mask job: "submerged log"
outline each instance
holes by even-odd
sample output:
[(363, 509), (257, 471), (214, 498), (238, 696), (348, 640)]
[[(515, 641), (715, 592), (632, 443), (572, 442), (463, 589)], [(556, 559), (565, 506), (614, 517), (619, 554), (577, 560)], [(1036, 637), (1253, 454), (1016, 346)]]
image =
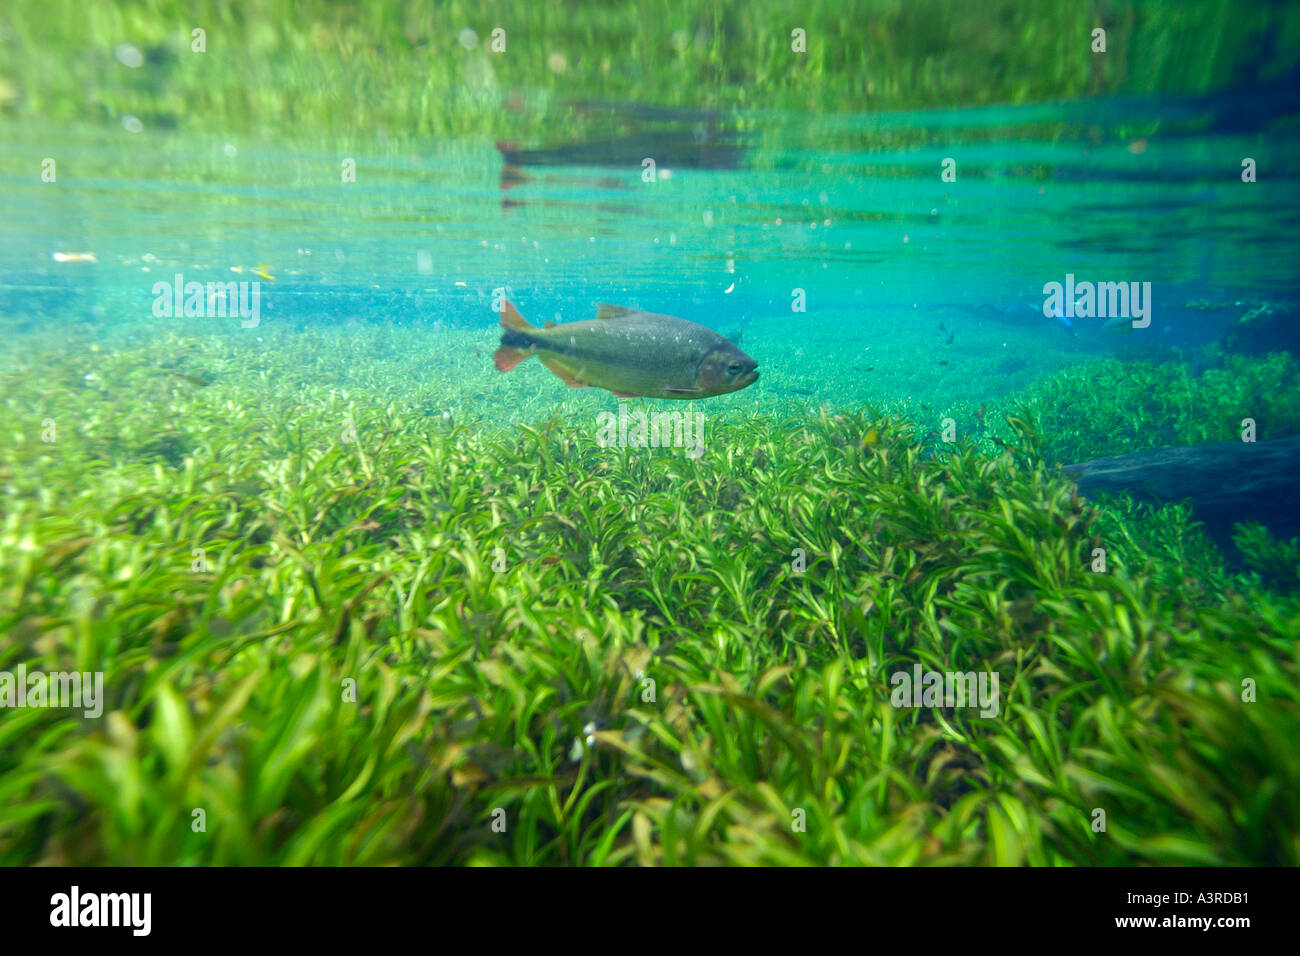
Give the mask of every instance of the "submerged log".
[(1300, 437), (1267, 442), (1224, 442), (1142, 451), (1064, 466), (1064, 474), (1076, 481), (1085, 498), (1100, 493), (1126, 493), (1139, 500), (1157, 503), (1188, 501), (1209, 535), (1233, 557), (1236, 552), (1231, 540), (1234, 523), (1254, 520), (1265, 525), (1274, 536), (1285, 540), (1300, 535)]

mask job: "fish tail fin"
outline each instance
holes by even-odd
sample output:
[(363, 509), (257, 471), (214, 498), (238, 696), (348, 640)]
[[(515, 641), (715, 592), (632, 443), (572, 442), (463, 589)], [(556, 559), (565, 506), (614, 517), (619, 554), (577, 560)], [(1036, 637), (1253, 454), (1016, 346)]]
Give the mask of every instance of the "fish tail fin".
[(494, 365), (500, 372), (508, 372), (529, 357), (533, 353), (502, 344), (494, 354)]
[(500, 372), (507, 372), (533, 354), (531, 349), (522, 347), (528, 341), (517, 333), (528, 333), (537, 331), (535, 327), (526, 321), (513, 305), (506, 300), (501, 311), (500, 325), (504, 330), (500, 346), (494, 354), (494, 365)]

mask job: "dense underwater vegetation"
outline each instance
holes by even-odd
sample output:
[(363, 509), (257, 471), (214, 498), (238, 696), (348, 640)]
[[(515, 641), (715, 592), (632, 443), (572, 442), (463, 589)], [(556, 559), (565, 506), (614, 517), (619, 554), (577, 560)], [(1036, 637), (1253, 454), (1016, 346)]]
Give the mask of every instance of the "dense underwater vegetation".
[[(1295, 112), (1198, 140), (1234, 111), (1216, 96), (1251, 83), (1271, 89), (1294, 66), (1296, 8), (1212, 2), (1111, 4), (1114, 58), (1088, 51), (1092, 8), (1068, 2), (816, 4), (799, 13), (810, 37), (861, 36), (861, 43), (813, 45), (790, 69), (786, 4), (14, 3), (0, 14), (0, 183), (20, 215), (4, 231), (0, 257), (0, 671), (103, 672), (102, 717), (34, 705), (0, 710), (0, 864), (1300, 864), (1300, 544), (1258, 523), (1213, 541), (1189, 505), (1083, 498), (1062, 465), (1163, 447), (1239, 441), (1245, 416), (1264, 442), (1300, 436), (1300, 367), (1260, 317), (1291, 317)], [(1112, 248), (1155, 271), (1151, 258), (1190, 229), (1180, 216), (1220, 207), (1206, 171), (1225, 157), (1234, 185), (1242, 143), (1270, 159), (1281, 187), (1239, 218), (1204, 220), (1209, 239), (1177, 248), (1185, 274), (1204, 266), (1242, 296), (1206, 341), (1118, 347), (1091, 328), (1072, 336), (1003, 294), (974, 250), (1004, 226), (995, 208), (1157, 154), (1164, 132), (1201, 165), (1169, 177), (1196, 197), (1182, 211), (1166, 199), (1148, 246), (1130, 238), (1124, 176), (1103, 179)], [(708, 402), (707, 450), (600, 446), (593, 423), (611, 396), (571, 393), (542, 370), (500, 376), (490, 367), (498, 332), (487, 300), (499, 280), (584, 318), (598, 295), (627, 295), (737, 321), (762, 360), (760, 386)], [(503, 173), (492, 139), (555, 149), (625, 137), (638, 148), (717, 117), (728, 150), (702, 157), (687, 151), (659, 206), (628, 197), (639, 158), (620, 172)], [(272, 249), (278, 310), (248, 334), (218, 322), (156, 321), (147, 291), (173, 269), (252, 269)], [(960, 108), (1017, 106), (964, 134), (964, 145), (997, 153), (1006, 129), (1037, 138), (971, 164), (978, 193), (966, 208), (875, 195), (864, 209), (823, 193), (815, 181), (937, 181), (949, 125)], [(894, 675), (922, 671), (997, 674), (1002, 702), (993, 716), (951, 706), (896, 706)], [(826, 261), (844, 294), (815, 326), (794, 327), (788, 289)], [(376, 160), (376, 191), (347, 219), (324, 188), (338, 180), (337, 151)], [(962, 254), (940, 272), (915, 266), (930, 220), (951, 217)], [(1046, 257), (1096, 250), (1073, 231), (1085, 228), (1034, 211)], [(36, 164), (58, 151), (76, 201), (29, 192)], [(902, 332), (904, 309), (976, 281), (972, 311), (925, 312)], [(836, 238), (819, 248), (813, 230), (758, 253), (746, 238), (771, 236), (797, 213)], [(718, 240), (679, 223), (698, 218), (700, 189), (718, 208)], [(159, 139), (105, 146), (128, 113)], [(836, 120), (836, 113), (915, 110), (926, 122)], [(621, 251), (662, 234), (688, 260)], [(507, 22), (517, 56), (489, 60), (492, 27)], [(94, 241), (99, 261), (51, 264), (51, 253)], [(130, 37), (147, 69), (114, 67), (114, 46)], [(189, 28), (206, 23), (213, 55), (187, 56)], [(1202, 289), (1178, 286), (1177, 317), (1190, 323)], [(864, 318), (887, 273), (907, 288)], [(1245, 255), (1227, 229), (1240, 228), (1259, 254)], [(778, 245), (813, 251), (784, 267)]]
[[(39, 353), (3, 376), (7, 421), (22, 420), (30, 406), (77, 424), (57, 451), (5, 431), (3, 562), (7, 654), (51, 670), (106, 670), (103, 728), (47, 708), (5, 715), (4, 835), (7, 862), (236, 863), (1296, 863), (1300, 784), (1296, 559), (1266, 534), (1244, 569), (1230, 572), (1183, 507), (1088, 506), (1050, 466), (1041, 416), (1006, 406), (999, 454), (922, 439), (904, 419), (863, 412), (744, 416), (718, 424), (710, 445), (733, 450), (692, 461), (675, 449), (598, 448), (588, 427), (556, 420), (512, 427), (462, 426), (410, 399), (335, 388), (336, 368), (305, 374), (295, 358), (257, 370), (225, 367), (224, 348), (179, 347), (184, 365), (153, 346), (105, 357), (90, 389), (81, 368)], [(942, 671), (997, 670), (1006, 698), (995, 720), (952, 708), (894, 709), (887, 675), (916, 664)], [(1258, 377), (1296, 408), (1294, 361)], [(1161, 372), (1155, 367), (1128, 377), (1133, 402)], [(1039, 387), (1088, 391), (1085, 371)], [(191, 807), (209, 807), (210, 832), (191, 833)], [(1241, 678), (1255, 680), (1262, 706), (1241, 705)], [(513, 823), (504, 836), (483, 825), (499, 807)], [(1098, 440), (1081, 432), (1059, 440), (1072, 454)], [(1091, 571), (1093, 546), (1108, 544), (1106, 573)], [(1091, 832), (1092, 808), (1107, 807), (1107, 834)], [(793, 810), (806, 811), (807, 833), (791, 832)], [(805, 570), (792, 571), (794, 548), (807, 550)], [(1229, 416), (1230, 394), (1206, 412)], [(260, 383), (305, 378), (291, 390)]]

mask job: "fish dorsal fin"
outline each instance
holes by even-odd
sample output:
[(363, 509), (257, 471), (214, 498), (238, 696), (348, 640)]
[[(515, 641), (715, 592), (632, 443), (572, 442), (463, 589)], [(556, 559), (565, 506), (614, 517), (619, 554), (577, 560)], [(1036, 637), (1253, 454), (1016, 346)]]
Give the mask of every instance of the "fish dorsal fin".
[(557, 323), (555, 321), (547, 320), (543, 327), (548, 329), (551, 328), (556, 327)]
[(500, 327), (522, 332), (535, 331), (535, 327), (529, 324), (509, 301), (505, 301), (500, 314)]
[(634, 313), (639, 310), (605, 303), (601, 303), (597, 305), (597, 319), (612, 319)]

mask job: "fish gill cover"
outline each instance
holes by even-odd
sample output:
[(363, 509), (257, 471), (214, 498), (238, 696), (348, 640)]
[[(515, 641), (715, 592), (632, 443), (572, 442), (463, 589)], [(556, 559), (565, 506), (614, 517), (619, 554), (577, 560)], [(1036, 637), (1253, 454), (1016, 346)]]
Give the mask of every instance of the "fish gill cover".
[(9, 0), (0, 11), (0, 864), (15, 865), (1295, 865), (1300, 862), (1300, 543), (1295, 489), (1300, 388), (1296, 354), (1300, 7), (1238, 2), (889, 2), (391, 3)]

